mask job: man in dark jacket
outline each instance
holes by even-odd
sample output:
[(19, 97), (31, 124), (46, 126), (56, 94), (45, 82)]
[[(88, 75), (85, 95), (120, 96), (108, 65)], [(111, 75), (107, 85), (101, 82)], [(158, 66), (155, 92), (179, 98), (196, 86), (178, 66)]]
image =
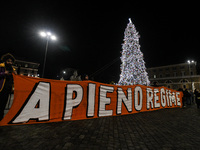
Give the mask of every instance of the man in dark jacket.
[(0, 63), (0, 120), (2, 120), (4, 116), (4, 110), (8, 100), (9, 94), (11, 93), (13, 84), (13, 78), (12, 73), (15, 73), (16, 75), (16, 72), (14, 68), (12, 66), (15, 60), (15, 59), (12, 55), (8, 53), (8, 54), (3, 55), (1, 59), (3, 62), (4, 63)]
[(200, 106), (200, 93), (197, 89), (196, 91), (196, 95), (195, 93), (196, 97), (196, 101), (197, 107), (198, 109)]

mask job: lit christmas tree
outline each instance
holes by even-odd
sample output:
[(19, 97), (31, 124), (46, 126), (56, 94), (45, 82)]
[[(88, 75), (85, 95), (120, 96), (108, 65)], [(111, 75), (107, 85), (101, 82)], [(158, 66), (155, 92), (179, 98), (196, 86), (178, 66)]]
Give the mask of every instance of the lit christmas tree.
[(121, 65), (121, 72), (120, 79), (118, 84), (121, 85), (132, 85), (136, 84), (145, 85), (149, 85), (150, 82), (149, 81), (148, 75), (146, 71), (145, 63), (143, 59), (143, 54), (140, 50), (139, 39), (140, 37), (135, 27), (130, 18), (129, 17), (129, 22), (126, 29), (125, 28), (124, 37), (124, 42), (122, 45), (122, 49), (123, 49), (121, 53), (122, 53), (121, 60), (122, 64)]

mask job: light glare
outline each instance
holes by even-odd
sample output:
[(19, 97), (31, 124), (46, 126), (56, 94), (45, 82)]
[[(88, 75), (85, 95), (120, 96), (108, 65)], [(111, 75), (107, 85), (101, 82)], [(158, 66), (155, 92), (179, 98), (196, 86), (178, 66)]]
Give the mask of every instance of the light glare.
[(195, 61), (193, 60), (188, 60), (187, 62), (188, 64), (195, 63)]
[(41, 31), (39, 34), (41, 35), (39, 36), (46, 37), (48, 39), (55, 40), (53, 41), (57, 40), (57, 37), (50, 32)]
[(56, 36), (51, 36), (52, 41), (53, 40), (56, 40)]
[(50, 36), (52, 34), (49, 32), (47, 32), (47, 35)]
[(47, 36), (45, 32), (40, 32), (40, 34), (42, 37), (46, 37)]

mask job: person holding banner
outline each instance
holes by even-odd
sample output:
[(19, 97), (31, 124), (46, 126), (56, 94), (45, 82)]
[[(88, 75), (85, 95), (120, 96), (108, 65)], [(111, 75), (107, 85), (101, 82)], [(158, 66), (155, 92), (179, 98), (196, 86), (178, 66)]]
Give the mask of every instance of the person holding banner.
[(4, 110), (6, 106), (8, 99), (9, 95), (12, 91), (13, 83), (13, 78), (12, 73), (17, 74), (14, 68), (13, 69), (13, 64), (15, 61), (15, 60), (14, 56), (8, 53), (1, 57), (1, 59), (3, 63), (0, 63), (0, 120), (2, 120), (4, 116)]

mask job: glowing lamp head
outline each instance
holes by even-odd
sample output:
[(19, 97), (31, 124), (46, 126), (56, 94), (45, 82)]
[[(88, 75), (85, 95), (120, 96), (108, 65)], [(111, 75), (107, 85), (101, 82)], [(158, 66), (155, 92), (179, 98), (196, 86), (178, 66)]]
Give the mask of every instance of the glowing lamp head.
[(46, 33), (48, 34), (46, 35), (51, 36), (51, 33), (49, 32)]
[(52, 40), (56, 40), (57, 39), (56, 36), (51, 36), (51, 37)]
[(50, 32), (45, 32), (43, 31), (39, 33), (41, 37), (47, 37), (45, 38), (50, 39), (54, 41), (57, 40), (57, 37)]
[(44, 32), (40, 32), (40, 34), (42, 37), (46, 37), (48, 35)]

